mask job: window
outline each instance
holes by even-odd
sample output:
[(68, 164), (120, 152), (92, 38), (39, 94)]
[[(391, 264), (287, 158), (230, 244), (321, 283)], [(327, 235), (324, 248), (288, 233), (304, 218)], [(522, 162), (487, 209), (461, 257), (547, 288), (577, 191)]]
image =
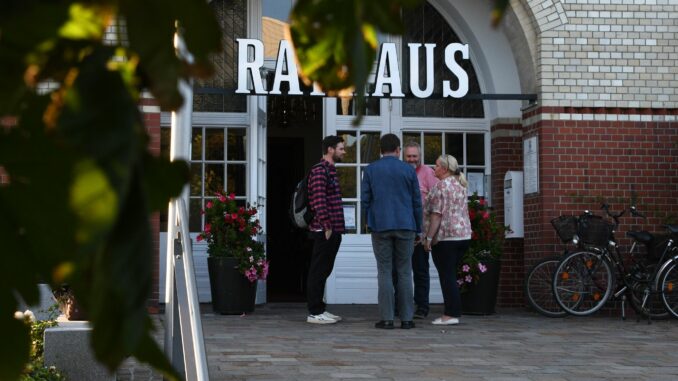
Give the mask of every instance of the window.
[(430, 132), (421, 131), (417, 132), (403, 132), (403, 145), (411, 141), (419, 143), (422, 148), (422, 156), (424, 164), (433, 167), (438, 157), (442, 154), (448, 154), (454, 156), (457, 160), (462, 170), (469, 181), (469, 196), (475, 192), (482, 196), (486, 196), (485, 187), (485, 174), (487, 166), (485, 156), (485, 145), (486, 133), (478, 132)]
[[(406, 28), (402, 41), (403, 51), (409, 54), (408, 43), (436, 43), (436, 50), (434, 57), (434, 94), (442, 95), (442, 80), (450, 80), (452, 88), (458, 88), (458, 79), (446, 67), (442, 52), (447, 45), (455, 42), (464, 43), (457, 35), (438, 11), (426, 1), (421, 6), (404, 14), (404, 20)], [(482, 100), (469, 100), (448, 98), (442, 99), (429, 99), (407, 98), (403, 100), (403, 116), (438, 117), (483, 118), (484, 113)], [(469, 94), (481, 94), (480, 88), (476, 73), (470, 60), (456, 59), (469, 76)], [(409, 60), (403, 60), (403, 92), (409, 93)], [(426, 76), (425, 54), (422, 46), (419, 57), (420, 81), (425, 80)]]
[(344, 139), (346, 151), (345, 156), (341, 163), (336, 164), (343, 200), (345, 210), (353, 213), (352, 220), (355, 221), (355, 226), (351, 226), (350, 222), (351, 218), (347, 218), (347, 233), (354, 234), (365, 233), (366, 217), (360, 213), (361, 209), (360, 200), (360, 182), (362, 178), (362, 170), (370, 163), (380, 158), (380, 132), (338, 131), (338, 135)]
[[(229, 194), (234, 193), (239, 204), (245, 205), (246, 201), (247, 167), (246, 157), (247, 137), (245, 128), (202, 127), (194, 126), (192, 130), (192, 138), (190, 164), (189, 229), (193, 232), (202, 231), (204, 222), (201, 212), (206, 201), (214, 197), (215, 192), (224, 191)], [(170, 134), (170, 128), (161, 128), (161, 154), (169, 158)], [(167, 215), (162, 215), (160, 229), (164, 232), (167, 227)]]
[(247, 38), (247, 2), (243, 0), (228, 1), (224, 0), (213, 0), (209, 3), (222, 30), (223, 51), (211, 57), (212, 64), (215, 70), (214, 76), (209, 79), (195, 81), (194, 111), (217, 112), (247, 112), (246, 101), (247, 97), (234, 93), (233, 89), (237, 88), (237, 60), (238, 56), (236, 38)]

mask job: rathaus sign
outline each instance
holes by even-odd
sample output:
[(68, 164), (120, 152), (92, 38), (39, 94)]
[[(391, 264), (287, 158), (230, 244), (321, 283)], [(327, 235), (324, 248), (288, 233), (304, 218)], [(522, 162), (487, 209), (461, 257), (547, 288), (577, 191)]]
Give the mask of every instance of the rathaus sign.
[[(265, 90), (260, 70), (264, 64), (264, 46), (261, 41), (254, 39), (237, 39), (238, 47), (238, 83), (236, 93), (258, 95), (281, 95), (281, 84), (286, 81), (289, 86), (288, 95), (303, 95), (300, 86), (296, 62), (294, 58), (292, 46), (288, 40), (281, 40), (279, 46), (272, 86), (270, 90)], [(435, 80), (434, 76), (433, 59), (437, 44), (408, 43), (410, 71), (409, 76), (411, 93), (418, 98), (427, 98), (433, 94)], [(377, 97), (403, 97), (401, 77), (398, 64), (399, 60), (395, 43), (383, 43), (380, 50), (376, 74), (374, 91), (366, 95)], [(444, 48), (444, 60), (446, 68), (458, 78), (458, 88), (452, 90), (450, 80), (442, 80), (442, 97), (463, 98), (468, 92), (468, 75), (455, 59), (456, 52), (460, 52), (462, 59), (469, 59), (469, 44), (451, 43)], [(426, 79), (424, 89), (420, 85), (419, 55), (423, 44), (426, 57)], [(310, 95), (323, 97), (324, 93), (316, 89)], [(254, 92), (247, 86), (250, 79)], [(385, 87), (391, 90), (384, 92)]]

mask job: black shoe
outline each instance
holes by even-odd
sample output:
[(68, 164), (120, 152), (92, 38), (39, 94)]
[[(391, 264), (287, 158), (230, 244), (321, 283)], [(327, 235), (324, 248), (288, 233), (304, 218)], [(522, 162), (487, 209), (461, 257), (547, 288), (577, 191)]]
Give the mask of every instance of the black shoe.
[(375, 324), (375, 328), (384, 329), (394, 329), (394, 322), (391, 320), (382, 320), (376, 323)]
[(401, 323), (401, 329), (408, 329), (415, 328), (415, 323), (412, 321), (404, 321), (402, 322)]
[(427, 317), (428, 316), (428, 312), (419, 309), (415, 311), (414, 316), (415, 319), (423, 319)]

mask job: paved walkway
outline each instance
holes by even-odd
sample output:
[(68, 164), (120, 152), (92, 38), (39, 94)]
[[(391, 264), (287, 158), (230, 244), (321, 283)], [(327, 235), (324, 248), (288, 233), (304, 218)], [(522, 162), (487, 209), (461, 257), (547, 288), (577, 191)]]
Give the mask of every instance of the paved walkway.
[[(211, 380), (353, 380), (357, 379), (419, 381), (439, 380), (490, 381), (547, 380), (631, 380), (674, 381), (678, 379), (678, 321), (638, 322), (634, 319), (623, 321), (617, 317), (598, 317), (551, 319), (522, 310), (501, 311), (493, 316), (463, 316), (461, 325), (441, 328), (430, 324), (430, 319), (417, 322), (417, 328), (410, 330), (395, 329), (390, 331), (375, 329), (372, 324), (377, 320), (377, 307), (373, 305), (346, 305), (330, 306), (329, 310), (344, 317), (344, 321), (334, 325), (314, 325), (305, 323), (306, 312), (304, 304), (270, 304), (258, 307), (253, 314), (245, 316), (220, 316), (207, 311), (202, 315)], [(121, 380), (160, 379), (143, 368), (127, 368), (118, 373)], [(442, 306), (434, 306), (432, 313), (440, 313)]]

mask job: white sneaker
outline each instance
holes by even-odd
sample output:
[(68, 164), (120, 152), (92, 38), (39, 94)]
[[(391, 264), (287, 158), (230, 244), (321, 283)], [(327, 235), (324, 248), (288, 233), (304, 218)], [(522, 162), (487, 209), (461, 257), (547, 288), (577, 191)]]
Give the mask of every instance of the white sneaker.
[(459, 319), (453, 317), (447, 320), (442, 320), (442, 318), (438, 318), (433, 321), (432, 322), (433, 325), (455, 325), (459, 324)]
[(326, 311), (322, 314), (331, 319), (333, 319), (337, 321), (337, 322), (342, 320), (342, 317), (333, 314), (327, 311)]
[(332, 324), (337, 323), (337, 320), (331, 318), (323, 313), (324, 314), (312, 315), (308, 315), (307, 320), (308, 323), (319, 324)]

